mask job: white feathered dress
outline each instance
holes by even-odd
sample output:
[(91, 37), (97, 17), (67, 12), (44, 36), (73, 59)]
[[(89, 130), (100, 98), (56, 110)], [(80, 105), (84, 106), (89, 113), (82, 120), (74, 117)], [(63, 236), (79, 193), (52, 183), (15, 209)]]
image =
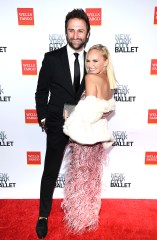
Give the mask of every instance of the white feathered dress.
[(64, 219), (69, 231), (79, 234), (87, 231), (96, 230), (99, 222), (99, 214), (101, 206), (101, 179), (104, 159), (106, 159), (105, 149), (112, 145), (113, 141), (113, 137), (107, 126), (107, 119), (102, 118), (104, 113), (115, 110), (115, 103), (114, 99), (106, 100), (101, 100), (93, 96), (88, 96), (83, 99), (81, 99), (71, 114), (67, 119), (63, 127), (64, 133), (69, 136), (71, 140), (68, 146), (71, 148), (70, 154), (68, 159), (65, 177), (64, 198), (62, 203), (62, 207), (64, 211)]

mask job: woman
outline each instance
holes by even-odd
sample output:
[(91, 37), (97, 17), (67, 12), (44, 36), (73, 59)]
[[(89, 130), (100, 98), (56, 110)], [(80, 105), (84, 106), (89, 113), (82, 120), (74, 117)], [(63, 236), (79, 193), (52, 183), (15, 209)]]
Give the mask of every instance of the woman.
[(69, 136), (71, 140), (69, 144), (71, 150), (67, 166), (67, 171), (65, 174), (65, 178), (64, 199), (62, 203), (62, 207), (65, 214), (64, 219), (70, 231), (77, 233), (81, 233), (87, 230), (88, 231), (97, 229), (99, 220), (99, 214), (101, 206), (101, 180), (103, 165), (105, 158), (105, 149), (113, 144), (113, 136), (108, 129), (106, 115), (111, 111), (115, 110), (115, 102), (112, 96), (112, 92), (117, 86), (113, 68), (109, 52), (105, 46), (99, 44), (93, 46), (88, 50), (86, 58), (86, 64), (87, 74), (85, 78), (85, 92), (73, 111), (68, 118), (66, 118), (63, 128), (64, 133)]

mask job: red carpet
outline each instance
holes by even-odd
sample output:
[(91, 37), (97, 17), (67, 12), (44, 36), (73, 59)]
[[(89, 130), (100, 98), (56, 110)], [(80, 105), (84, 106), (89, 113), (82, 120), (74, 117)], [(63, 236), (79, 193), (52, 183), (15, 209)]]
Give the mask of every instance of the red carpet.
[[(94, 232), (86, 233), (80, 236), (70, 235), (67, 233), (63, 223), (62, 224), (63, 213), (60, 208), (60, 204), (61, 200), (54, 200), (51, 215), (49, 218), (49, 232), (45, 240), (157, 240), (157, 200), (139, 200), (117, 199), (102, 199), (102, 207), (100, 215), (100, 226), (98, 230)], [(39, 200), (4, 200), (0, 199), (0, 240), (37, 240), (35, 229), (36, 222), (38, 213), (38, 208)]]

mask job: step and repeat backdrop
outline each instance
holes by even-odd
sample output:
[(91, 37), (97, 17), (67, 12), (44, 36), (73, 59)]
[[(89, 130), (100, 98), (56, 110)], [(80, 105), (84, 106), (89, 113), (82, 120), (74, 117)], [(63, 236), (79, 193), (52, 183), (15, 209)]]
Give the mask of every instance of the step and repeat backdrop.
[[(77, 1), (67, 0), (66, 2), (62, 0), (55, 1), (47, 0), (25, 0), (21, 1), (15, 0), (3, 2), (0, 0), (1, 5), (0, 10), (0, 198), (39, 198), (40, 182), (43, 168), (46, 145), (46, 136), (37, 123), (37, 117), (35, 107), (35, 94), (40, 67), (45, 53), (66, 45), (64, 30), (65, 15), (75, 8), (83, 8), (89, 16), (91, 27), (91, 35), (86, 50), (94, 44), (101, 43), (107, 46), (110, 51), (118, 83), (118, 88), (114, 94), (117, 107), (115, 113), (109, 120), (109, 127), (115, 138), (112, 148), (107, 152), (108, 156), (104, 165), (102, 198), (128, 198), (153, 199), (157, 198), (156, 184), (157, 180), (157, 1), (135, 0), (130, 1), (118, 0)], [(68, 156), (67, 152), (64, 159), (56, 185), (54, 198), (63, 198), (65, 164)]]

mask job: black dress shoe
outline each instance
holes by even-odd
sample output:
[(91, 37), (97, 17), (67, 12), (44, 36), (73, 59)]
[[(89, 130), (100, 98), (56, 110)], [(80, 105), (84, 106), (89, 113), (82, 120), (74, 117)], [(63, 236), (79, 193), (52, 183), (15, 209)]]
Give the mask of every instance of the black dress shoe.
[(48, 230), (48, 219), (44, 218), (40, 218), (42, 219), (38, 219), (36, 227), (36, 232), (39, 239), (41, 239), (45, 237), (46, 237)]

